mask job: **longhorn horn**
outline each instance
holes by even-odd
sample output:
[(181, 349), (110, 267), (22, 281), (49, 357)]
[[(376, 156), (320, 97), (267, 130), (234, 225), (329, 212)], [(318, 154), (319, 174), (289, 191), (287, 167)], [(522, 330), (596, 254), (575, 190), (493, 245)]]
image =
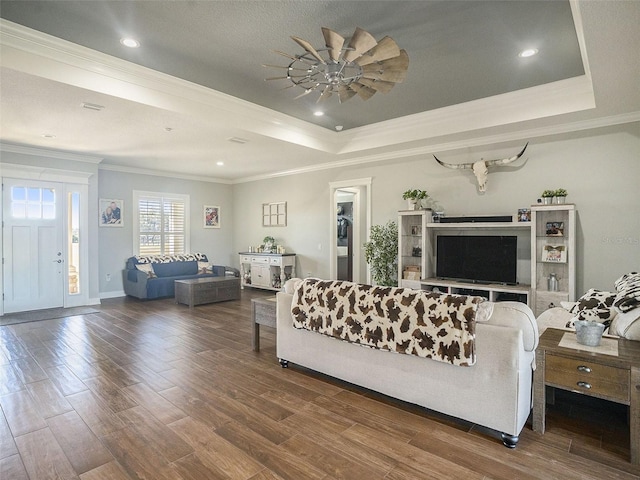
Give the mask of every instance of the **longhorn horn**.
[(488, 161), (486, 163), (487, 166), (504, 165), (511, 163), (521, 157), (525, 151), (527, 147), (529, 142), (527, 142), (523, 149), (516, 155), (512, 157), (508, 158)]
[(453, 164), (446, 163), (441, 161), (434, 155), (433, 155), (436, 161), (441, 165), (448, 168), (453, 169), (472, 169), (473, 167), (473, 163)]

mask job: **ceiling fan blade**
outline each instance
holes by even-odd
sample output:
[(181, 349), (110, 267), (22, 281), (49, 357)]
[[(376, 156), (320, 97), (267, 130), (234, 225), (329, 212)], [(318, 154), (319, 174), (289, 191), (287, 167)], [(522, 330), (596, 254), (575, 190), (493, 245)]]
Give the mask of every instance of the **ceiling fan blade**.
[(332, 61), (337, 61), (340, 55), (345, 39), (340, 35), (334, 31), (326, 27), (322, 27), (322, 30), (325, 41), (326, 46), (329, 50), (329, 55)]
[(304, 71), (308, 73), (309, 69), (303, 68), (298, 68), (287, 66), (278, 65), (266, 64), (262, 64), (263, 67), (270, 68), (275, 68), (292, 70), (299, 71)]
[(299, 58), (295, 56), (278, 50), (272, 50), (272, 52), (293, 60), (297, 60)]
[(291, 36), (292, 39), (301, 46), (321, 63), (326, 65), (326, 62), (311, 44), (305, 40), (295, 36)]
[(357, 93), (363, 100), (367, 100), (371, 98), (377, 91), (357, 82), (353, 82), (349, 87)]
[(356, 91), (352, 90), (346, 86), (340, 86), (338, 90), (340, 104), (345, 102), (351, 98), (356, 95)]
[(290, 76), (270, 77), (265, 78), (265, 81), (277, 80), (282, 79), (292, 79), (290, 78), (298, 79), (305, 78), (308, 76), (306, 75), (288, 75)]
[(370, 79), (378, 81), (384, 81), (394, 83), (402, 83), (406, 75), (406, 71), (384, 70), (386, 71), (378, 70), (380, 71), (375, 71), (363, 73), (362, 78)]
[(315, 88), (308, 88), (301, 94), (295, 97), (294, 96), (294, 100), (296, 100), (300, 98), (309, 94), (315, 90)]
[(391, 82), (373, 79), (363, 77), (358, 80), (358, 84), (359, 83), (375, 90), (382, 93), (388, 93), (395, 85), (395, 83)]
[(360, 57), (355, 60), (355, 63), (361, 66), (376, 62), (385, 60), (396, 57), (400, 54), (400, 50), (396, 42), (392, 38), (385, 36), (377, 45), (370, 50), (366, 52)]
[(409, 61), (408, 56), (405, 50), (401, 50), (399, 56), (387, 60), (366, 65), (362, 67), (363, 73), (363, 77), (368, 78), (393, 82), (400, 83), (405, 79)]
[(377, 42), (373, 36), (361, 28), (357, 27), (349, 43), (348, 47), (353, 50), (347, 50), (342, 57), (347, 61), (352, 61), (354, 60), (377, 45)]
[(319, 103), (331, 97), (332, 93), (332, 86), (327, 84), (316, 102), (317, 103)]

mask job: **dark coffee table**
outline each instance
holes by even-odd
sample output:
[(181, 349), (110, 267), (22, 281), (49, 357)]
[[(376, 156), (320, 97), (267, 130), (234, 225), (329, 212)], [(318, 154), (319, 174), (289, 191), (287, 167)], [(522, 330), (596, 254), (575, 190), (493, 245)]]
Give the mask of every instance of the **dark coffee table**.
[(205, 277), (192, 279), (180, 280), (175, 280), (175, 303), (187, 304), (191, 310), (196, 305), (232, 300), (240, 299), (240, 278), (236, 277)]

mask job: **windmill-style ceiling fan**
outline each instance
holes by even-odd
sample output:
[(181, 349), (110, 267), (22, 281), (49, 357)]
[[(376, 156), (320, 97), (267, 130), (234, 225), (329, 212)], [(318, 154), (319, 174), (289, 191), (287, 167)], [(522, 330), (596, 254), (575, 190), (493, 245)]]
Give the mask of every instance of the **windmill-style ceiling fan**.
[(341, 104), (357, 94), (364, 100), (368, 100), (377, 92), (387, 93), (396, 83), (400, 83), (405, 79), (409, 61), (407, 52), (399, 47), (393, 39), (387, 36), (378, 41), (370, 34), (358, 26), (346, 47), (344, 37), (324, 26), (322, 30), (327, 48), (316, 49), (306, 40), (294, 36), (290, 37), (304, 49), (305, 53), (298, 55), (292, 55), (279, 51), (274, 52), (292, 60), (288, 66), (262, 65), (268, 67), (286, 69), (286, 76), (270, 77), (265, 80), (289, 80), (292, 84), (285, 88), (299, 87), (305, 90), (296, 99), (316, 91), (321, 92), (318, 101), (325, 100), (334, 94), (338, 95)]

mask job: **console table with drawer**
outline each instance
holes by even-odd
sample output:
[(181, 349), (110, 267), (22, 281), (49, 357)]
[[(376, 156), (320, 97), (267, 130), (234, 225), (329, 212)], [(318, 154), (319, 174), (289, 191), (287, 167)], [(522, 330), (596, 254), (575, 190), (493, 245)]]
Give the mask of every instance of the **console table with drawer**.
[(241, 285), (242, 289), (246, 286), (271, 290), (279, 290), (286, 280), (295, 276), (296, 256), (294, 253), (277, 254), (275, 253), (263, 253), (241, 252), (239, 254)]
[(546, 385), (581, 394), (604, 399), (629, 406), (630, 436), (630, 459), (632, 464), (640, 464), (640, 342), (620, 338), (614, 339), (617, 343), (617, 356), (599, 352), (597, 348), (589, 350), (559, 346), (565, 335), (576, 335), (567, 331), (549, 328), (541, 335), (536, 354), (536, 367), (534, 378), (533, 430), (542, 434), (545, 430), (546, 396)]

